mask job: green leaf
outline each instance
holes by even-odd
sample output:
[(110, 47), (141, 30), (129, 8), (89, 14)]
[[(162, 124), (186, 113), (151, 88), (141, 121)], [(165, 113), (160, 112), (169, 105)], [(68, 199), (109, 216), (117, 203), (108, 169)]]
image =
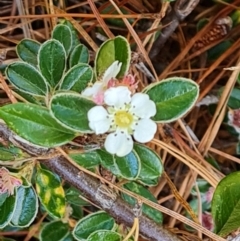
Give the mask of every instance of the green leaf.
[(38, 97), (40, 96), (34, 96), (34, 95), (23, 92), (18, 89), (15, 88), (14, 91), (15, 92), (25, 100), (25, 101), (22, 102), (28, 102), (30, 103), (39, 105), (44, 106), (46, 105), (46, 97), (44, 96)]
[(47, 170), (38, 167), (36, 175), (36, 190), (40, 200), (42, 204), (47, 211), (50, 215), (50, 216), (58, 218), (62, 218), (65, 213), (65, 197), (64, 190), (62, 186), (58, 176), (55, 174)]
[[(227, 103), (228, 107), (230, 107), (232, 109), (239, 109), (240, 107), (240, 89), (236, 88), (233, 88), (233, 89), (230, 94), (230, 96), (228, 100), (228, 105)], [(225, 88), (221, 88), (218, 94), (220, 95), (218, 96), (221, 96), (224, 89)]]
[(0, 194), (0, 197), (3, 196), (5, 200), (1, 205), (0, 208), (0, 229), (2, 229), (10, 223), (11, 219), (13, 216), (14, 211), (16, 207), (16, 199), (15, 195), (11, 195), (7, 197), (6, 198), (6, 194)]
[(38, 210), (38, 200), (35, 192), (32, 187), (24, 187), (20, 186), (17, 190), (16, 195), (16, 207), (14, 211), (13, 216), (11, 220), (11, 224), (15, 226), (22, 227), (28, 227), (34, 220), (37, 214)]
[(192, 108), (196, 101), (198, 97), (199, 93), (199, 88), (197, 84), (193, 81), (189, 79), (185, 78), (177, 77), (173, 77), (161, 81), (151, 85), (144, 89), (144, 92), (149, 95), (150, 99), (155, 102), (157, 110), (156, 114), (153, 118), (156, 122), (161, 123), (166, 123), (171, 122), (177, 119), (182, 117), (184, 115)]
[(73, 231), (73, 236), (78, 240), (86, 240), (90, 234), (96, 231), (104, 229), (105, 230), (112, 230), (114, 226), (115, 223), (113, 218), (110, 215), (103, 211), (99, 211), (86, 216), (80, 220), (79, 221), (76, 225)]
[(138, 178), (137, 181), (145, 186), (145, 185), (148, 186), (156, 186), (158, 184), (159, 180), (159, 178), (151, 179), (145, 179), (143, 180)]
[(216, 45), (210, 49), (208, 51), (208, 57), (207, 55), (208, 60), (215, 60), (221, 56), (226, 51), (231, 47), (233, 43), (231, 41), (227, 40), (228, 41), (224, 41)]
[(114, 38), (106, 41), (101, 45), (96, 55), (95, 64), (95, 73), (97, 77), (102, 75), (106, 70), (113, 62), (117, 60), (122, 63), (122, 65), (119, 74), (116, 76), (119, 78), (124, 76), (127, 72), (129, 68), (131, 57), (131, 50), (129, 44), (125, 38), (121, 36), (118, 36)]
[(62, 44), (58, 41), (54, 39), (51, 39), (42, 44), (39, 50), (39, 67), (43, 76), (44, 76), (49, 85), (53, 88), (57, 86), (60, 81), (65, 70), (66, 64), (66, 53), (64, 48)]
[(52, 33), (52, 38), (57, 40), (63, 45), (67, 55), (69, 54), (72, 47), (72, 34), (71, 30), (67, 25), (59, 24), (55, 26)]
[(123, 157), (115, 156), (114, 157), (116, 164), (117, 165), (120, 172), (120, 176), (126, 179), (130, 180), (134, 180), (138, 178), (141, 168), (141, 163), (139, 158), (135, 151), (132, 151), (127, 155)]
[(212, 214), (215, 225), (215, 232), (221, 236), (225, 236), (231, 232), (232, 232), (240, 227), (240, 221), (239, 217), (240, 207), (240, 194), (239, 190), (240, 182), (240, 172), (235, 172), (230, 174), (221, 180), (218, 185), (214, 193), (212, 201)]
[(27, 63), (21, 62), (15, 62), (11, 64), (10, 64), (6, 70), (6, 75), (9, 80), (15, 87), (24, 92), (30, 94), (38, 96), (46, 96), (48, 92), (47, 84), (46, 81), (39, 71), (31, 65)]
[(80, 44), (78, 33), (71, 22), (67, 20), (63, 20), (62, 19), (61, 24), (63, 24), (69, 27), (71, 31), (72, 39), (72, 50), (78, 45)]
[[(104, 20), (112, 26), (120, 27), (121, 28), (125, 28), (126, 26), (124, 22), (121, 18), (107, 18)], [(112, 14), (117, 15), (119, 14), (112, 5), (109, 5), (101, 9), (100, 13), (103, 14)], [(123, 14), (131, 14), (131, 10), (127, 9), (123, 6), (119, 6), (119, 8)], [(128, 18), (129, 23), (133, 24), (135, 20), (132, 18)]]
[(147, 146), (139, 144), (134, 144), (134, 151), (136, 152), (139, 157), (141, 164), (141, 168), (140, 173), (138, 177), (138, 179), (140, 179), (142, 183), (145, 183), (145, 180), (147, 185), (153, 180), (160, 177), (163, 171), (163, 167), (161, 161), (161, 160), (157, 154), (149, 148)]
[(93, 76), (93, 71), (91, 67), (87, 64), (86, 64), (81, 63), (76, 65), (72, 68), (64, 75), (63, 80), (60, 85), (60, 89), (65, 90), (72, 90), (77, 92), (81, 92), (87, 87), (89, 82), (92, 80)]
[(0, 118), (4, 120), (9, 128), (14, 131), (18, 135), (34, 144), (35, 144), (47, 147), (51, 147), (63, 145), (71, 140), (75, 137), (74, 133), (58, 124), (55, 120), (49, 113), (48, 109), (33, 104), (19, 103), (14, 104), (6, 105), (0, 108)]
[(62, 125), (67, 128), (71, 129), (71, 130), (83, 133), (92, 133), (92, 132), (89, 127), (89, 123), (88, 119), (87, 114), (90, 109), (95, 106), (94, 102), (84, 97), (77, 93), (73, 92), (65, 92), (63, 93), (59, 93), (53, 96), (50, 102), (50, 111), (53, 117)]
[[(70, 204), (71, 209), (72, 207), (71, 218), (73, 218), (77, 220), (79, 220), (85, 216), (84, 212), (83, 207), (78, 205), (72, 204)], [(87, 204), (88, 207), (90, 204)]]
[(69, 227), (67, 223), (64, 223), (60, 220), (56, 221), (54, 221), (47, 224), (41, 229), (39, 237), (40, 239), (40, 241), (63, 241), (69, 234)]
[(4, 203), (8, 196), (8, 193), (4, 193), (0, 194), (0, 206)]
[[(152, 195), (150, 191), (149, 191), (144, 187), (139, 184), (133, 182), (122, 185), (126, 188), (126, 189), (131, 191), (152, 201), (157, 203), (157, 199)], [(153, 208), (148, 206), (145, 204), (143, 204), (142, 209), (143, 213), (147, 216), (153, 220), (157, 223), (161, 224), (163, 220), (162, 213)], [(125, 200), (132, 205), (134, 205), (136, 204), (136, 200), (126, 194), (122, 193), (122, 196), (124, 200)]]
[(127, 155), (123, 157), (119, 157), (111, 154), (104, 150), (96, 150), (99, 155), (101, 159), (101, 165), (102, 165), (109, 170), (115, 175), (119, 177), (122, 177), (129, 180), (136, 180), (140, 172), (141, 166), (141, 164), (138, 155), (133, 151)]
[(28, 39), (22, 39), (18, 44), (16, 48), (17, 55), (18, 55), (20, 59), (34, 66), (37, 66), (38, 64), (38, 52), (40, 47), (40, 43), (34, 40)]
[(70, 154), (70, 157), (79, 165), (85, 168), (92, 168), (100, 164), (101, 159), (96, 151), (87, 151), (83, 153), (80, 153)]
[(4, 147), (4, 146), (0, 144), (0, 160), (3, 161), (9, 161), (9, 160), (13, 161), (17, 158), (21, 157), (22, 155), (22, 151), (21, 149), (11, 145), (8, 147)]
[(88, 50), (86, 46), (82, 44), (80, 44), (76, 46), (72, 51), (69, 58), (69, 63), (70, 67), (72, 67), (80, 63), (89, 63), (89, 54)]
[(65, 196), (68, 203), (80, 206), (85, 206), (90, 204), (86, 201), (80, 198), (81, 194), (82, 195), (79, 190), (73, 187), (69, 187), (65, 193)]
[(107, 230), (98, 230), (100, 231), (96, 231), (89, 236), (87, 240), (88, 241), (109, 241), (107, 240), (112, 241), (121, 241), (121, 235), (116, 232)]

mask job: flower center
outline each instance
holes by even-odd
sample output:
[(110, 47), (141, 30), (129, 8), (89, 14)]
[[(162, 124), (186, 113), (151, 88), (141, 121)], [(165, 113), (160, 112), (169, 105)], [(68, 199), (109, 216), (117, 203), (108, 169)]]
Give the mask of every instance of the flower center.
[(134, 119), (131, 113), (128, 112), (124, 110), (120, 110), (122, 111), (118, 111), (115, 113), (114, 120), (115, 118), (115, 123), (118, 127), (123, 128), (129, 128), (129, 127), (132, 123)]

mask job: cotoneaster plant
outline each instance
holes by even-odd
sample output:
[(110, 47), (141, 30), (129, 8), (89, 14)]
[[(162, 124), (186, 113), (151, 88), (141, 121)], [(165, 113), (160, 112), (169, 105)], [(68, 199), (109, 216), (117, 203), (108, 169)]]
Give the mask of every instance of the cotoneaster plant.
[[(23, 101), (6, 105), (0, 108), (0, 119), (25, 143), (29, 143), (37, 148), (53, 149), (64, 146), (69, 159), (79, 166), (93, 171), (100, 166), (106, 169), (120, 181), (124, 181), (124, 188), (157, 203), (156, 199), (145, 186), (156, 185), (163, 171), (161, 160), (158, 154), (145, 144), (153, 139), (159, 125), (175, 121), (185, 115), (195, 105), (199, 92), (199, 87), (193, 80), (180, 77), (173, 77), (157, 81), (141, 90), (138, 85), (139, 81), (131, 71), (131, 50), (128, 42), (122, 35), (105, 41), (98, 49), (93, 66), (89, 64), (89, 55), (87, 47), (80, 43), (73, 27), (69, 22), (63, 22), (54, 28), (50, 39), (42, 43), (27, 38), (20, 41), (16, 49), (19, 60), (9, 65), (5, 73), (7, 78)], [(79, 210), (87, 203), (79, 198), (80, 192), (69, 185), (63, 185), (59, 177), (42, 165), (40, 161), (23, 161), (16, 169), (14, 162), (27, 157), (18, 147), (11, 147), (7, 153), (7, 148), (2, 147), (6, 160), (12, 162), (12, 168), (6, 167), (1, 167), (0, 192), (0, 210), (5, 210), (0, 219), (0, 229), (12, 226), (16, 228), (28, 227), (33, 223), (38, 212), (47, 212), (50, 221), (40, 230), (39, 240), (46, 240), (47, 235), (53, 231), (52, 240), (61, 240), (65, 237), (69, 240), (98, 240), (99, 235), (114, 240), (120, 240), (123, 236), (117, 232), (116, 224), (112, 217), (101, 211), (83, 217)], [(162, 213), (144, 204), (142, 208), (143, 213), (158, 223), (162, 223)], [(133, 205), (137, 201), (124, 194), (123, 199)], [(67, 221), (70, 218), (75, 219), (75, 226), (70, 228)], [(83, 227), (90, 227), (86, 231)]]

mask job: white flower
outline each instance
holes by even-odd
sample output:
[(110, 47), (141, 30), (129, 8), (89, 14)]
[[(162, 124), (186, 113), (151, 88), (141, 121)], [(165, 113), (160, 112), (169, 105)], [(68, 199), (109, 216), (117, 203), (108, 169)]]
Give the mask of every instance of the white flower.
[(104, 73), (100, 80), (95, 82), (92, 86), (86, 88), (82, 93), (83, 96), (89, 97), (93, 99), (95, 103), (99, 104), (103, 104), (104, 93), (108, 86), (109, 81), (115, 78), (119, 72), (121, 68), (122, 63), (121, 63), (118, 61), (114, 61), (107, 69)]
[(130, 90), (124, 86), (120, 86), (116, 87), (112, 87), (105, 91), (104, 96), (104, 101), (107, 106), (106, 110), (103, 106), (96, 106), (89, 110), (88, 114), (89, 126), (96, 134), (103, 134), (107, 132), (113, 132), (107, 135), (104, 145), (107, 151), (112, 154), (116, 154), (118, 156), (124, 156), (130, 153), (133, 147), (133, 141), (131, 136), (132, 134), (136, 141), (143, 143), (149, 142), (153, 138), (155, 133), (156, 133), (157, 127), (156, 123), (149, 118), (152, 117), (156, 114), (156, 107), (154, 102), (150, 100), (148, 95), (143, 93), (137, 93), (132, 96)]

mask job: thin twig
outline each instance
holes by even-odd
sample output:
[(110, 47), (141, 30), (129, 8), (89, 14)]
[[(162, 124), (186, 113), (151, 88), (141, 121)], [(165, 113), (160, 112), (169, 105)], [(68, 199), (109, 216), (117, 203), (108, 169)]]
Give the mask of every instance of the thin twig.
[(161, 49), (172, 34), (178, 26), (180, 22), (181, 21), (188, 16), (197, 5), (199, 2), (199, 0), (178, 0), (175, 4), (173, 9), (172, 10), (163, 20), (162, 24), (165, 26), (156, 40), (153, 45), (149, 54), (151, 60), (152, 59), (158, 55)]

